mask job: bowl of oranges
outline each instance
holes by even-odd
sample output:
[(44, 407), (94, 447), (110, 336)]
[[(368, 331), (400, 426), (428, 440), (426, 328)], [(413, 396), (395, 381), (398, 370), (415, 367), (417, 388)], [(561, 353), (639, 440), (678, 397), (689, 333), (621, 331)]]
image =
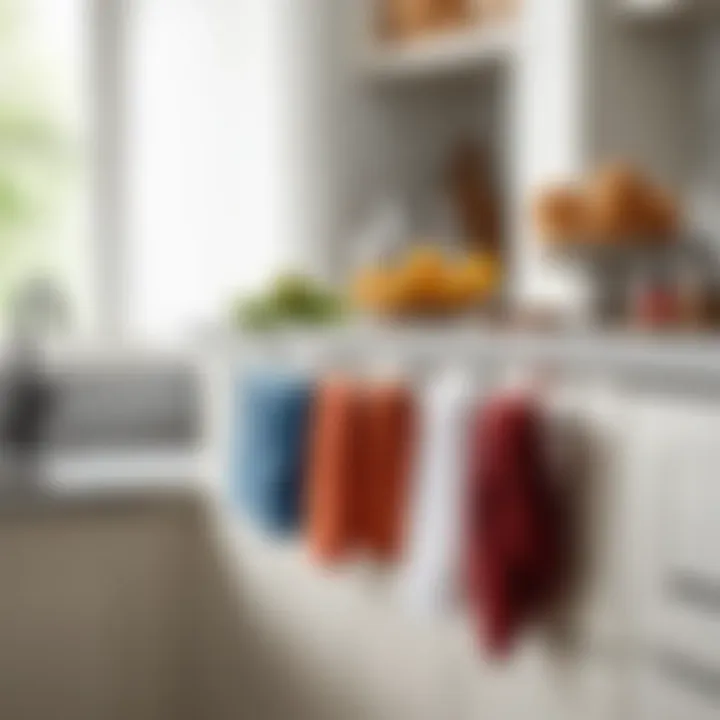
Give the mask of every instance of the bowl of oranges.
[(497, 293), (501, 283), (502, 269), (499, 259), (490, 253), (475, 253), (452, 258), (431, 245), (420, 245), (410, 250), (397, 262), (387, 266), (364, 269), (358, 273), (353, 284), (352, 297), (355, 304), (362, 310), (386, 317), (437, 317), (458, 315), (486, 305)]

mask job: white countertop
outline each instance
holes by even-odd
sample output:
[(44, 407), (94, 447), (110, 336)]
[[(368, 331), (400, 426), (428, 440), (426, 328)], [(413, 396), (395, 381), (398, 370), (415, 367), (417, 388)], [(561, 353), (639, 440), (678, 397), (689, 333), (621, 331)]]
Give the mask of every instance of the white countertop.
[(583, 330), (570, 330), (553, 332), (501, 330), (473, 325), (461, 325), (450, 327), (432, 327), (417, 325), (400, 327), (384, 326), (353, 327), (324, 331), (291, 331), (253, 335), (238, 335), (227, 338), (220, 346), (233, 358), (253, 361), (253, 357), (311, 365), (315, 361), (336, 359), (349, 364), (386, 359), (398, 362), (438, 362), (498, 360), (547, 362), (562, 367), (607, 369), (613, 371), (661, 371), (693, 376), (699, 373), (720, 377), (720, 335), (676, 334), (653, 334)]

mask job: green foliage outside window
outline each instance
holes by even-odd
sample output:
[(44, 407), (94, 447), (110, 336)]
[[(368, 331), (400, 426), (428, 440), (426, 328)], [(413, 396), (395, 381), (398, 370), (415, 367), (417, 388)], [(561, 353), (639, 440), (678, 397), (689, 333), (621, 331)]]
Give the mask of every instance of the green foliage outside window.
[(64, 127), (63, 114), (56, 92), (59, 84), (53, 76), (53, 66), (27, 41), (29, 16), (22, 9), (27, 0), (0, 0), (0, 127), (0, 307), (6, 310), (8, 300), (30, 276), (43, 266), (53, 234), (53, 224), (62, 211), (63, 201), (73, 182), (73, 156), (71, 136)]

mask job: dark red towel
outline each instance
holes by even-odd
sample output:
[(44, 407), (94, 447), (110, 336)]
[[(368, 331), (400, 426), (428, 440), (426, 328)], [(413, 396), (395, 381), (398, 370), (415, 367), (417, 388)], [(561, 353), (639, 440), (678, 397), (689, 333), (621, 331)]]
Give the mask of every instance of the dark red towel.
[(475, 422), (469, 488), (467, 528), (466, 565), (469, 599), (479, 633), (492, 653), (500, 655), (508, 652), (517, 634), (528, 621), (537, 616), (558, 589), (561, 578), (562, 513), (558, 487), (553, 474), (543, 433), (543, 418), (539, 407), (531, 398), (507, 396), (494, 399), (479, 412)]

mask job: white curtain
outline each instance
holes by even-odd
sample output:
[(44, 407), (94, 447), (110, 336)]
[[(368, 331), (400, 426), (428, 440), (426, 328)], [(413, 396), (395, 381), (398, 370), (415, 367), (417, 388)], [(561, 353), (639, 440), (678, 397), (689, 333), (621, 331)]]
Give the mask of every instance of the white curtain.
[(134, 0), (128, 57), (130, 129), (128, 167), (130, 217), (127, 262), (127, 317), (130, 331), (155, 338), (182, 334), (223, 317), (234, 294), (258, 287), (280, 269), (294, 262), (293, 236), (298, 220), (293, 215), (293, 194), (298, 178), (293, 159), (293, 91), (292, 26), (288, 0)]

